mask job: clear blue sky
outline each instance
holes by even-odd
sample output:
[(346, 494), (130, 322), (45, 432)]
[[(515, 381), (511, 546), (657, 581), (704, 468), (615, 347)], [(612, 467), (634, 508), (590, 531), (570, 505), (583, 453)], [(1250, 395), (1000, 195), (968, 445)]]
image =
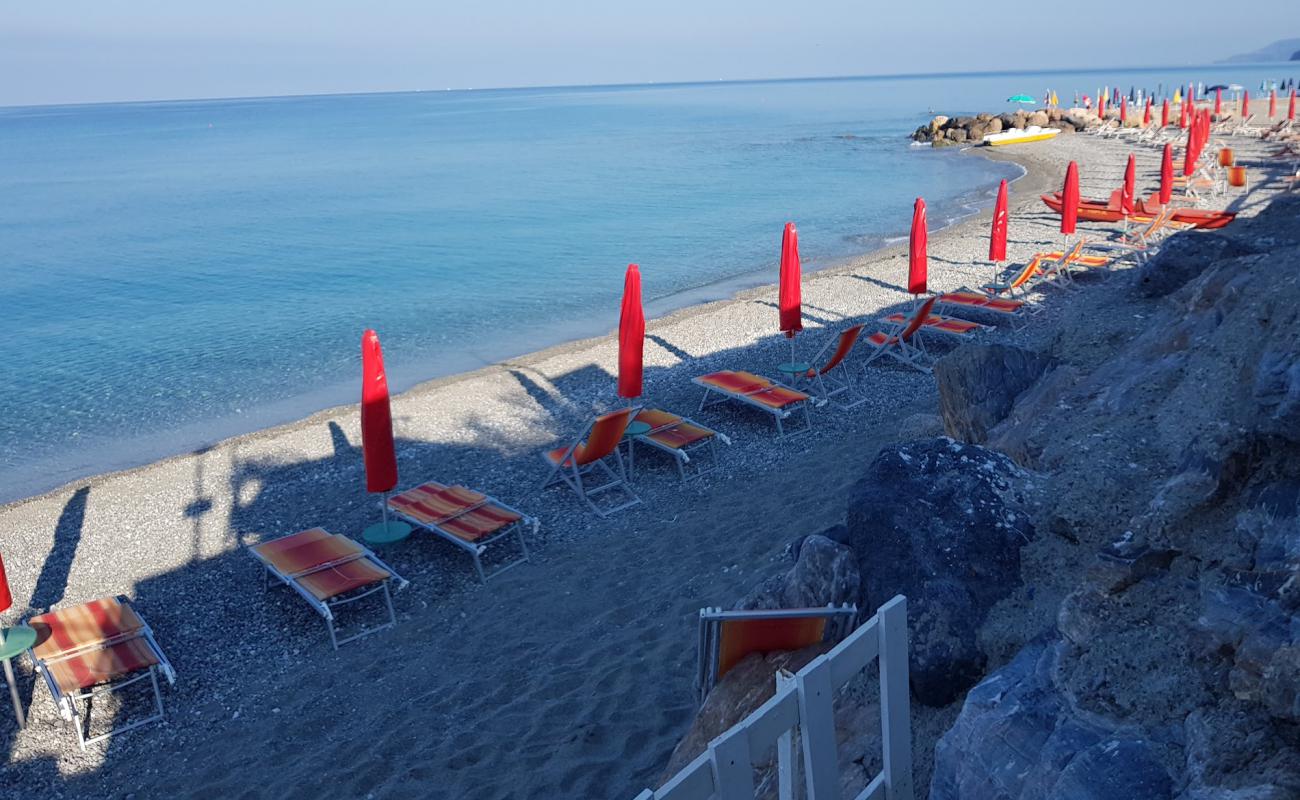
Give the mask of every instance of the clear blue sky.
[[(1295, 20), (1295, 0), (1254, 0), (1234, 7), (1219, 0), (1091, 0), (1087, 3), (975, 3), (970, 0), (883, 1), (879, 0), (652, 0), (645, 2), (558, 0), (531, 3), (478, 0), (454, 5), (436, 0), (166, 0), (37, 0), (11, 1), (0, 14), (0, 105), (506, 86), (698, 80), (1060, 67), (1163, 65), (1208, 62), (1299, 34), (1300, 30), (1274, 30), (1262, 20)], [(1249, 12), (1241, 25), (1215, 24), (1227, 7)]]

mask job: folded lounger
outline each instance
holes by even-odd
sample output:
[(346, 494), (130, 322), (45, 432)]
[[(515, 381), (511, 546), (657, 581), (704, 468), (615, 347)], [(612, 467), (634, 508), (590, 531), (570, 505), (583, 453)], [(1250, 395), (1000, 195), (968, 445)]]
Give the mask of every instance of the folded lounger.
[(882, 355), (887, 355), (904, 364), (923, 372), (931, 372), (927, 363), (929, 355), (925, 352), (924, 344), (916, 334), (930, 315), (938, 297), (932, 295), (902, 322), (892, 324), (890, 331), (879, 331), (866, 338), (866, 343), (875, 349), (864, 363), (864, 367)]
[[(650, 425), (650, 430), (635, 437), (637, 441), (671, 456), (683, 481), (703, 475), (716, 469), (719, 464), (716, 442), (720, 434), (692, 420), (658, 409), (642, 409), (634, 420)], [(706, 451), (711, 455), (706, 465), (699, 459), (693, 460), (691, 455)], [(697, 464), (688, 475), (686, 465), (691, 463)]]
[[(126, 597), (119, 596), (94, 601), (33, 617), (26, 623), (37, 632), (36, 642), (28, 652), (37, 670), (41, 674), (62, 717), (73, 722), (81, 748), (115, 734), (163, 719), (164, 714), (158, 678), (159, 672), (173, 685), (175, 672), (155, 640), (152, 631)], [(145, 679), (151, 682), (154, 698), (154, 714), (86, 739), (91, 700), (95, 695), (118, 690)], [(85, 722), (78, 703), (86, 699)]]
[[(566, 484), (596, 513), (602, 517), (638, 504), (642, 501), (631, 489), (620, 449), (620, 445), (632, 419), (641, 409), (637, 407), (624, 409), (599, 416), (587, 425), (582, 434), (570, 446), (557, 448), (542, 453), (542, 457), (552, 468), (543, 484), (543, 489), (561, 482)], [(626, 499), (609, 507), (601, 508), (593, 501), (593, 496), (610, 491), (621, 493)], [(605, 475), (605, 483), (593, 486), (589, 478), (598, 471)]]
[(836, 644), (852, 632), (857, 615), (857, 606), (846, 604), (841, 606), (830, 605), (818, 608), (736, 611), (724, 611), (719, 608), (701, 608), (698, 641), (697, 687), (701, 704), (718, 681), (739, 662), (750, 654), (797, 650), (822, 643)]
[[(469, 553), (481, 581), (528, 560), (529, 554), (524, 536), (525, 528), (531, 526), (534, 535), (540, 527), (538, 521), (492, 497), (462, 486), (449, 486), (434, 482), (428, 482), (388, 498), (388, 509), (397, 516), (444, 539)], [(481, 562), (489, 544), (512, 536), (516, 538), (521, 555), (486, 573)]]
[[(398, 581), (398, 590), (409, 583), (360, 543), (341, 535), (331, 534), (321, 528), (314, 528), (249, 546), (249, 553), (267, 568), (266, 580), (273, 576), (296, 592), (325, 619), (333, 648), (383, 629), (395, 627), (396, 621), (389, 586), (391, 580)], [(388, 621), (373, 628), (364, 628), (361, 632), (344, 639), (337, 639), (334, 610), (381, 591), (388, 611)]]
[(848, 368), (847, 358), (862, 333), (864, 325), (860, 323), (845, 328), (819, 350), (810, 361), (815, 365), (820, 362), (827, 352), (831, 351), (830, 357), (819, 367), (815, 366), (809, 370), (808, 376), (816, 381), (819, 392), (823, 398), (833, 399), (842, 394), (851, 399), (844, 401), (837, 401), (837, 405), (846, 409), (855, 407), (867, 401), (868, 396), (859, 389)]
[[(811, 430), (811, 418), (808, 411), (810, 396), (780, 383), (745, 371), (735, 371), (725, 370), (693, 378), (693, 382), (705, 389), (700, 408), (728, 400), (734, 400), (773, 415), (780, 437), (799, 434)], [(783, 421), (802, 410), (805, 426), (787, 434)], [(710, 403), (710, 398), (715, 394), (720, 396)]]

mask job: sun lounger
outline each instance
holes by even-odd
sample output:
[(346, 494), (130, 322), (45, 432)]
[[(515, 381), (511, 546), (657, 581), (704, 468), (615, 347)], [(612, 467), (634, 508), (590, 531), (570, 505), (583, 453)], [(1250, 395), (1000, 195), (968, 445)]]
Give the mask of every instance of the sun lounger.
[[(159, 673), (174, 685), (175, 672), (155, 640), (152, 631), (127, 598), (119, 596), (94, 601), (32, 617), (26, 624), (37, 632), (36, 642), (28, 651), (37, 670), (44, 679), (60, 715), (74, 724), (80, 748), (110, 736), (163, 719), (164, 714), (158, 678)], [(87, 738), (91, 700), (95, 695), (117, 691), (145, 679), (151, 683), (154, 699), (154, 712), (151, 716), (119, 726), (105, 733)], [(85, 722), (79, 702), (85, 701)]]
[[(469, 553), (481, 581), (528, 560), (529, 554), (524, 535), (525, 529), (531, 526), (534, 535), (539, 528), (539, 522), (494, 498), (459, 485), (451, 486), (435, 482), (428, 482), (389, 497), (387, 502), (389, 511), (416, 526), (432, 533)], [(515, 559), (500, 564), (490, 572), (485, 571), (482, 560), (490, 544), (511, 537), (516, 539), (520, 553)]]
[(906, 365), (923, 372), (931, 372), (927, 363), (928, 355), (925, 351), (923, 341), (915, 335), (930, 315), (938, 297), (932, 296), (923, 303), (903, 322), (893, 324), (889, 331), (879, 331), (866, 338), (867, 343), (874, 350), (864, 363), (864, 367), (882, 355), (886, 355)]
[[(703, 475), (716, 469), (719, 464), (717, 449), (717, 440), (720, 434), (692, 420), (658, 409), (642, 409), (634, 420), (650, 425), (650, 430), (635, 437), (636, 442), (646, 445), (671, 456), (683, 481)], [(697, 456), (707, 450), (709, 454), (707, 465)], [(697, 465), (687, 474), (687, 464)]]
[[(638, 504), (642, 501), (630, 487), (626, 470), (619, 447), (629, 424), (641, 408), (627, 408), (600, 416), (587, 425), (582, 434), (570, 446), (551, 449), (541, 456), (552, 468), (543, 485), (543, 489), (561, 482), (566, 484), (597, 514), (602, 517)], [(610, 507), (601, 508), (592, 500), (593, 496), (610, 491), (622, 493), (627, 499)], [(598, 471), (607, 478), (604, 483), (592, 487), (588, 479)]]
[[(818, 351), (809, 362), (815, 365), (821, 363), (821, 367), (814, 366), (809, 372), (809, 377), (815, 379), (820, 396), (831, 399), (844, 395), (853, 399), (846, 402), (835, 401), (838, 406), (845, 409), (856, 407), (868, 399), (867, 395), (861, 392), (849, 371), (847, 359), (864, 328), (864, 324), (855, 324), (841, 331)], [(823, 358), (828, 351), (831, 357), (823, 362)]]
[[(266, 568), (265, 580), (273, 576), (294, 591), (325, 619), (333, 649), (383, 629), (395, 627), (396, 621), (389, 588), (389, 581), (397, 581), (399, 590), (409, 584), (366, 547), (345, 536), (332, 534), (321, 528), (313, 528), (247, 547), (250, 554)], [(338, 638), (335, 626), (335, 609), (358, 601), (376, 593), (382, 593), (388, 613), (388, 621), (343, 639)]]
[(856, 605), (846, 605), (815, 608), (738, 611), (724, 611), (719, 608), (701, 609), (698, 646), (697, 686), (701, 704), (720, 679), (749, 654), (792, 651), (823, 643), (835, 645), (853, 631), (857, 615)]
[[(933, 313), (927, 316), (917, 333), (921, 337), (931, 334), (936, 334), (961, 341), (969, 341), (974, 339), (977, 335), (991, 327), (979, 323)], [(882, 321), (896, 325), (908, 322), (908, 316), (902, 313), (895, 313), (882, 318)]]
[[(705, 392), (700, 405), (701, 410), (709, 405), (731, 400), (750, 406), (773, 416), (780, 437), (791, 436), (811, 430), (811, 419), (808, 409), (811, 396), (777, 382), (745, 371), (719, 371), (692, 379), (694, 383), (704, 388)], [(785, 430), (784, 421), (801, 411), (805, 422), (802, 428), (789, 432)], [(710, 401), (715, 393), (719, 398)]]

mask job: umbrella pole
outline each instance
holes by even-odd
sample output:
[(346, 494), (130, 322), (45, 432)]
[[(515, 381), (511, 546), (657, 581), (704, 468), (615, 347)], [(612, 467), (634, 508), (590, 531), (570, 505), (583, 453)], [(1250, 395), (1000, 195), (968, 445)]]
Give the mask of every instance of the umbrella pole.
[(388, 521), (387, 506), (388, 492), (383, 492), (381, 505), (383, 524), (384, 530), (387, 534), (389, 525)]

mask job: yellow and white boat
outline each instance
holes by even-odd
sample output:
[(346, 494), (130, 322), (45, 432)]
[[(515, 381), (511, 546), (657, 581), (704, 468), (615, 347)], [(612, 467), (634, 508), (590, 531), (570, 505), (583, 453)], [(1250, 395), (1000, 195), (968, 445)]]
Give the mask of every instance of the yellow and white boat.
[(1013, 128), (1003, 132), (984, 135), (983, 140), (984, 144), (991, 146), (999, 146), (1049, 140), (1057, 136), (1061, 131), (1055, 128), (1042, 128), (1038, 126), (1031, 126), (1024, 129)]

